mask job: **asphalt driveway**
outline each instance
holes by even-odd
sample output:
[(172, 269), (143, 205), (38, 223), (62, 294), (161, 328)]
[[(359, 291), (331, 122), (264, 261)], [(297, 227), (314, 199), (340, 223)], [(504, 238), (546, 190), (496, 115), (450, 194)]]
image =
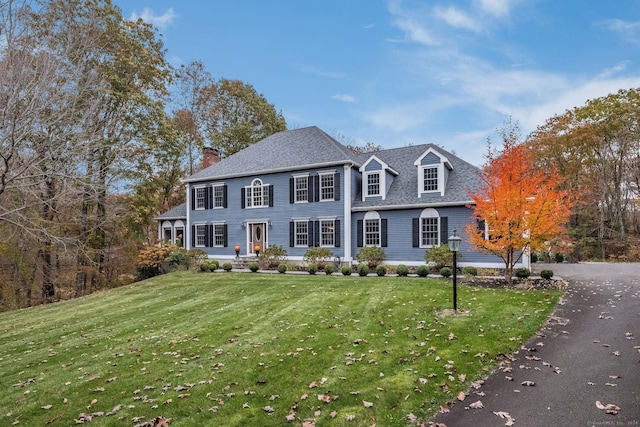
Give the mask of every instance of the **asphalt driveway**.
[(433, 422), (449, 427), (468, 426), (482, 427), (512, 425), (525, 427), (548, 426), (640, 426), (640, 264), (581, 263), (577, 264), (536, 264), (534, 274), (544, 268), (551, 268), (557, 276), (570, 281), (569, 289), (547, 325), (510, 360), (506, 361), (488, 377), (479, 389), (471, 391), (464, 401), (453, 404), (449, 412), (439, 414)]

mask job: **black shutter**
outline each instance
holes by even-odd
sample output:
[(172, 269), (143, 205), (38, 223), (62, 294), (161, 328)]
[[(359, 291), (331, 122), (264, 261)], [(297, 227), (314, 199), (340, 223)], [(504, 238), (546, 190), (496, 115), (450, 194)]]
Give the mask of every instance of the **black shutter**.
[(334, 246), (336, 247), (340, 247), (341, 245), (341, 237), (340, 224), (340, 220), (336, 219), (334, 223)]
[(363, 247), (363, 220), (357, 220), (357, 247)]
[(315, 175), (314, 177), (313, 175), (314, 188), (313, 197), (315, 202), (318, 202), (320, 199), (320, 179), (319, 175)]
[(313, 247), (314, 245), (314, 222), (310, 220), (309, 222), (308, 220), (308, 245), (309, 247)]
[(334, 200), (339, 201), (340, 199), (340, 174), (335, 172), (334, 177)]
[(209, 193), (207, 187), (203, 188), (204, 192), (204, 209), (209, 209)]
[(412, 221), (412, 227), (413, 247), (415, 248), (420, 246), (420, 218), (413, 218)]
[(196, 202), (195, 198), (195, 194), (196, 192), (194, 188), (192, 188), (191, 191), (191, 210), (195, 210)]
[(292, 176), (289, 180), (289, 188), (290, 204), (293, 204), (295, 201), (295, 180)]
[(223, 245), (224, 247), (228, 247), (228, 225), (225, 223), (223, 226)]
[(290, 247), (294, 247), (295, 245), (295, 222), (291, 220), (289, 228), (290, 240)]
[(482, 234), (483, 238), (486, 239), (486, 221), (484, 220), (478, 220), (478, 229)]
[(191, 230), (191, 247), (194, 248), (195, 248), (196, 236), (196, 229), (195, 225), (192, 225)]
[(244, 209), (245, 209), (245, 204), (246, 200), (245, 199), (246, 193), (246, 189), (247, 188), (243, 187), (241, 189), (241, 208)]
[(448, 243), (448, 217), (440, 217), (440, 244), (444, 244)]
[(208, 188), (207, 186), (208, 201), (209, 202), (205, 204), (207, 208), (208, 209), (212, 209), (214, 206), (214, 187), (210, 186)]
[(313, 246), (320, 246), (321, 242), (320, 241), (320, 223), (317, 219), (315, 222), (314, 235), (314, 242)]
[(388, 243), (387, 238), (387, 219), (381, 219), (381, 246), (383, 247), (387, 247)]
[(273, 185), (269, 185), (268, 188), (268, 199), (269, 197), (268, 205), (269, 207), (273, 207), (274, 205), (274, 187)]
[(227, 208), (227, 184), (223, 185), (223, 208)]
[(213, 246), (214, 232), (213, 227), (215, 227), (211, 224), (207, 225), (209, 226), (205, 226), (205, 246), (207, 247), (211, 247)]

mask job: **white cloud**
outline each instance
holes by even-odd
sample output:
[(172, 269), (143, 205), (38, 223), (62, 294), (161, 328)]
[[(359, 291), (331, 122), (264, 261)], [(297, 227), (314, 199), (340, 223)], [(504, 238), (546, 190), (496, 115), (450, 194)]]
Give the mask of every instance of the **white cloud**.
[(298, 68), (300, 71), (320, 77), (325, 77), (329, 78), (338, 79), (344, 78), (344, 75), (342, 73), (331, 71), (325, 70), (312, 65), (300, 65)]
[(497, 17), (502, 17), (508, 15), (512, 6), (516, 2), (513, 0), (476, 0), (476, 4), (479, 8), (488, 13)]
[(435, 8), (435, 15), (443, 20), (448, 24), (453, 27), (458, 28), (462, 28), (470, 30), (476, 32), (480, 32), (482, 28), (479, 22), (478, 22), (463, 12), (453, 7), (450, 7), (445, 9), (439, 8)]
[(155, 15), (152, 9), (145, 7), (140, 15), (138, 15), (137, 11), (134, 11), (129, 19), (134, 21), (139, 18), (143, 19), (147, 23), (151, 24), (160, 29), (165, 29), (169, 25), (179, 16), (174, 12), (173, 8), (169, 8), (163, 15)]
[(640, 44), (640, 21), (632, 22), (626, 21), (619, 19), (610, 19), (600, 23), (603, 27), (607, 29), (618, 33), (628, 41), (633, 43)]
[(348, 103), (352, 103), (355, 102), (355, 98), (353, 96), (345, 94), (338, 94), (331, 96), (331, 98), (336, 100)]

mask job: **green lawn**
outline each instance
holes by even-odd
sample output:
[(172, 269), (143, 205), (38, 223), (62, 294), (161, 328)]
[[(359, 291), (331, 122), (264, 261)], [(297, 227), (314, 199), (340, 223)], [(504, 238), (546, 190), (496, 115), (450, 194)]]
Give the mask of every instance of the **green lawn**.
[(408, 413), (423, 421), (494, 368), (496, 355), (513, 352), (540, 328), (557, 303), (560, 291), (505, 291), (458, 286), (458, 306), (469, 315), (441, 317), (438, 313), (452, 307), (452, 281), (416, 278), (324, 276), (178, 272), (83, 298), (20, 311), (0, 313), (0, 425), (69, 426), (92, 415), (92, 425), (134, 426), (159, 416), (171, 418), (170, 426), (277, 426), (302, 424), (328, 426), (395, 426), (409, 424)]

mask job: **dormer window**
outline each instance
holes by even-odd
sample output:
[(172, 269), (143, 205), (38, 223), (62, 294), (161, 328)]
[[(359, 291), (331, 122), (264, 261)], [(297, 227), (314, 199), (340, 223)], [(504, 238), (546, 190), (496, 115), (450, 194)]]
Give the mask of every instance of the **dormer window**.
[(453, 169), (452, 165), (446, 157), (433, 148), (430, 148), (420, 156), (414, 163), (418, 170), (418, 196), (422, 196), (423, 194), (438, 193), (443, 197), (448, 176), (448, 172)]
[(374, 155), (372, 155), (360, 168), (359, 170), (362, 174), (362, 199), (363, 201), (370, 197), (386, 199), (386, 193), (393, 180), (393, 178), (399, 174), (383, 161)]

